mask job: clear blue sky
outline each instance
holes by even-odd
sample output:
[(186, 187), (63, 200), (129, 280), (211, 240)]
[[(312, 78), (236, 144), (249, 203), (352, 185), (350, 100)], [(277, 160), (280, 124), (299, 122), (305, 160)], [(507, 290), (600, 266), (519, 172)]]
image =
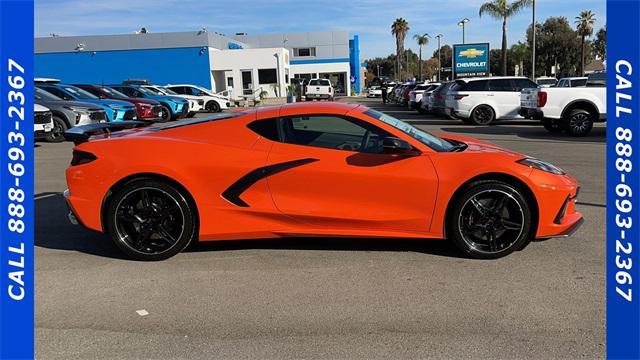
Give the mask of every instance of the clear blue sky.
[[(467, 26), (467, 42), (489, 41), (492, 48), (499, 48), (501, 43), (501, 23), (489, 17), (478, 18), (478, 9), (485, 0), (345, 0), (339, 1), (317, 0), (313, 1), (277, 0), (258, 1), (252, 0), (161, 0), (120, 0), (98, 1), (76, 0), (35, 0), (35, 36), (47, 36), (51, 33), (62, 35), (76, 35), (130, 33), (144, 26), (151, 32), (196, 31), (205, 26), (208, 30), (229, 34), (237, 32), (247, 32), (251, 34), (281, 32), (344, 30), (360, 35), (362, 59), (387, 55), (395, 51), (395, 41), (389, 30), (394, 18), (403, 17), (409, 22), (410, 31), (405, 45), (417, 51), (417, 46), (412, 38), (415, 33), (444, 34), (444, 43), (460, 43), (463, 31), (455, 24), (467, 16), (471, 21)], [(565, 16), (572, 22), (581, 10), (591, 9), (597, 16), (596, 30), (604, 25), (606, 16), (606, 0), (537, 0), (538, 19), (543, 20), (550, 16)], [(512, 19), (508, 25), (508, 39), (510, 45), (524, 38), (524, 33), (531, 20), (531, 10), (527, 9)], [(425, 54), (431, 54), (436, 48), (435, 39), (426, 47)]]

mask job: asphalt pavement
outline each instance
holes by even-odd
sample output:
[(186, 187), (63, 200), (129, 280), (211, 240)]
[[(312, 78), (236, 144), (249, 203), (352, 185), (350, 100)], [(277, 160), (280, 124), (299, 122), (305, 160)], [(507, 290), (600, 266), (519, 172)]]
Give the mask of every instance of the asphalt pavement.
[(468, 126), (459, 121), (421, 115), (396, 105), (382, 105), (379, 99), (355, 100), (435, 133), (448, 132), (479, 138), (556, 164), (575, 176), (583, 184), (577, 208), (585, 215), (585, 224), (573, 237), (532, 243), (524, 250), (493, 262), (462, 258), (449, 243), (441, 241), (354, 239), (294, 239), (221, 242), (197, 246), (167, 261), (149, 264), (125, 259), (107, 237), (69, 224), (61, 192), (66, 188), (64, 172), (71, 158), (71, 144), (38, 143), (35, 150), (36, 174), (36, 357), (41, 359), (112, 358), (181, 358), (206, 359), (221, 358), (290, 359), (365, 358), (516, 359), (605, 358), (605, 127), (599, 124), (588, 137), (578, 139), (548, 134), (537, 122), (516, 120), (483, 127)]

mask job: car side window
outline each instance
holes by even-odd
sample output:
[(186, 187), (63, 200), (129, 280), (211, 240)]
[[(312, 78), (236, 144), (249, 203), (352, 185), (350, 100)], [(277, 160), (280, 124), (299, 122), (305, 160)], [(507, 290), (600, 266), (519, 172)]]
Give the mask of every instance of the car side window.
[(480, 80), (476, 81), (471, 81), (467, 83), (465, 83), (461, 82), (457, 90), (460, 91), (470, 91), (474, 92), (487, 91), (489, 90), (488, 83), (488, 81), (483, 80)]
[(382, 141), (385, 137), (390, 136), (386, 131), (360, 120), (332, 115), (305, 115), (288, 117), (281, 119), (281, 131), (284, 142), (291, 144), (324, 148), (348, 151), (353, 151), (371, 153), (383, 153)]
[(527, 79), (514, 79), (513, 82), (515, 86), (515, 91), (521, 92), (523, 89), (536, 88), (539, 86), (535, 83)]
[(511, 80), (509, 79), (497, 79), (493, 80), (489, 80), (489, 87), (491, 91), (502, 92), (511, 92), (515, 91)]

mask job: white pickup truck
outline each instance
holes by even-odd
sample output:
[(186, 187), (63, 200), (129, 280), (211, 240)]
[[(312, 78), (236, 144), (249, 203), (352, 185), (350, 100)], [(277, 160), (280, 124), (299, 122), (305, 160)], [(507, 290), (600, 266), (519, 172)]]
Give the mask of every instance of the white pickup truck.
[(586, 87), (580, 87), (568, 88), (560, 87), (524, 89), (521, 94), (521, 107), (519, 114), (526, 118), (541, 120), (546, 130), (555, 133), (566, 132), (573, 136), (586, 136), (592, 130), (594, 122), (606, 122), (606, 88), (605, 83), (606, 73), (602, 72), (589, 75)]
[(321, 99), (333, 101), (334, 97), (334, 90), (331, 83), (329, 79), (311, 79), (305, 89), (305, 100), (310, 101), (316, 99)]

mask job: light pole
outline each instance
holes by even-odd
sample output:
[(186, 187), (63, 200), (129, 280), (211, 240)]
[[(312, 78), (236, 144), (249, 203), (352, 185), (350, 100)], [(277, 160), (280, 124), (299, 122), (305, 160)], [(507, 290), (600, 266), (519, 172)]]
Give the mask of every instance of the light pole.
[(435, 36), (438, 42), (438, 66), (437, 81), (440, 82), (441, 73), (442, 69), (441, 62), (441, 40), (443, 37), (443, 35), (441, 34), (437, 34), (439, 35)]
[(531, 79), (535, 82), (536, 76), (536, 22), (536, 2), (537, 1), (533, 0), (532, 7), (533, 11), (532, 12), (532, 70)]
[(379, 79), (380, 77), (380, 65), (377, 65), (377, 73)]
[(465, 44), (465, 25), (471, 21), (467, 18), (465, 18), (459, 22), (457, 25), (462, 27), (463, 35), (463, 39), (462, 43)]

